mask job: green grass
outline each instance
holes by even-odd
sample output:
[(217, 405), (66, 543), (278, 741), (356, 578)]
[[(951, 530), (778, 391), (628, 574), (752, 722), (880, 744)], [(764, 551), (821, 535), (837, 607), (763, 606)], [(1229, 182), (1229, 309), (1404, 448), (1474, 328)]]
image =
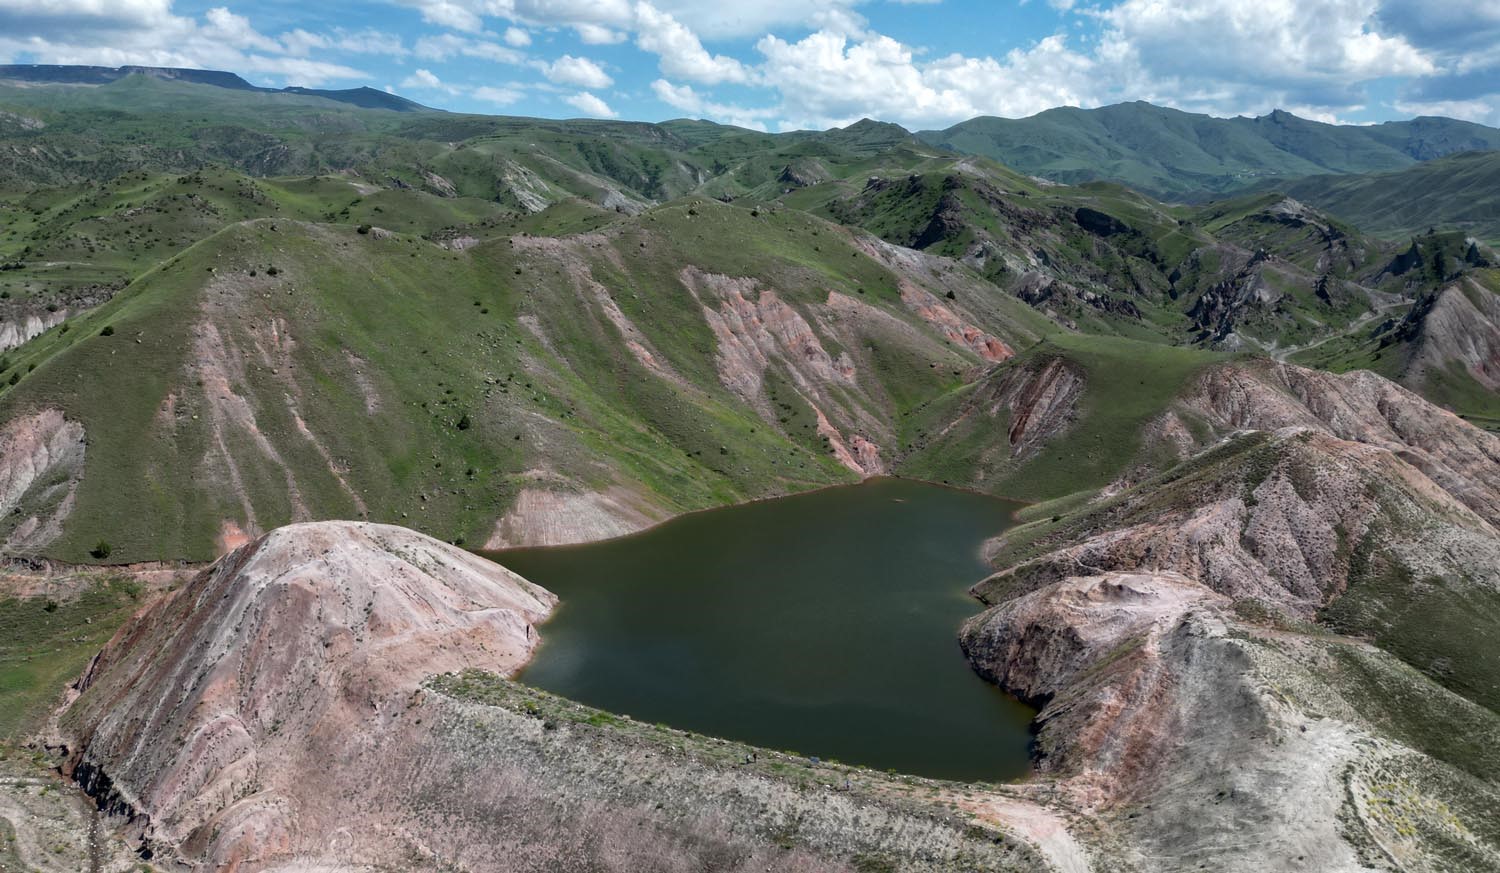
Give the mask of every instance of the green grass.
[(36, 597), (0, 599), (0, 740), (17, 740), (42, 726), (66, 685), (80, 675), (88, 663), (118, 627), (140, 606), (140, 585), (122, 578), (95, 581), (75, 597)]
[(1361, 717), (1391, 738), (1492, 784), (1500, 784), (1500, 714), (1438, 686), (1420, 672), (1383, 652), (1373, 652), (1347, 644), (1328, 647), (1334, 662), (1318, 673), (1342, 699), (1355, 707)]
[[(1001, 445), (1010, 421), (975, 415), (939, 441), (930, 443), (905, 460), (902, 472), (955, 484), (972, 483), (992, 492), (1028, 500), (1048, 500), (1103, 487), (1134, 464), (1159, 467), (1169, 459), (1142, 456), (1141, 432), (1147, 423), (1162, 412), (1193, 376), (1207, 366), (1228, 359), (1225, 355), (1111, 337), (1091, 336), (1057, 332), (989, 376), (998, 379), (1011, 369), (1029, 366), (1057, 357), (1081, 371), (1085, 385), (1076, 418), (1060, 439), (1046, 445), (1034, 456), (1023, 458), (995, 457), (980, 471), (975, 463)], [(914, 428), (931, 430), (956, 417), (965, 398), (981, 388), (972, 384), (937, 400), (917, 413)]]
[(1479, 142), (1478, 147), (1500, 147), (1500, 131), (1452, 119), (1422, 119), (1366, 127), (1322, 124), (1279, 112), (1264, 117), (1223, 119), (1134, 102), (1089, 109), (1057, 108), (1024, 119), (975, 118), (945, 130), (918, 133), (923, 140), (995, 159), (1020, 171), (1066, 183), (1100, 179), (1113, 180), (1166, 199), (1201, 198), (1245, 189), (1251, 186), (1322, 173), (1359, 173), (1399, 169), (1415, 163), (1412, 153), (1446, 153), (1457, 143)]
[[(206, 558), (223, 519), (245, 524), (247, 501), (261, 530), (301, 517), (368, 517), (410, 526), (447, 540), (481, 544), (538, 467), (588, 492), (622, 486), (668, 511), (698, 509), (853, 479), (813, 430), (811, 414), (779, 362), (767, 369), (768, 403), (791, 407), (787, 422), (768, 420), (722, 384), (704, 306), (682, 282), (685, 267), (758, 281), (749, 298), (772, 292), (803, 316), (828, 354), (859, 359), (857, 383), (830, 387), (822, 402), (828, 415), (889, 420), (927, 396), (953, 388), (978, 358), (939, 340), (900, 300), (898, 276), (853, 246), (845, 230), (801, 213), (689, 200), (630, 219), (609, 212), (605, 236), (562, 243), (566, 256), (511, 243), (505, 221), (473, 226), (482, 242), (463, 251), (447, 251), (414, 234), (360, 234), (356, 226), (264, 218), (233, 225), (150, 270), (106, 304), (10, 354), (20, 384), (0, 390), (0, 411), (57, 407), (84, 425), (89, 443), (87, 471), (65, 533), (48, 551), (79, 561), (101, 536), (115, 545), (113, 560)], [(587, 270), (673, 375), (665, 379), (636, 360), (580, 270)], [(834, 290), (886, 314), (866, 334), (836, 330), (816, 311)], [(975, 299), (991, 330), (1018, 345), (1041, 320), (1021, 303)], [(594, 220), (604, 214), (587, 207), (533, 216), (542, 226)], [(202, 365), (221, 345), (229, 362), (229, 392)], [(255, 432), (225, 413), (225, 399), (254, 416)], [(367, 411), (366, 386), (378, 408)]]
[(1384, 535), (1378, 527), (1368, 532), (1352, 552), (1349, 589), (1320, 614), (1320, 620), (1342, 632), (1362, 635), (1444, 687), (1494, 712), (1500, 708), (1500, 653), (1488, 640), (1487, 629), (1500, 626), (1500, 595), (1473, 579), (1438, 577), (1416, 578), (1412, 570), (1383, 554), (1380, 544)]
[(1402, 240), (1432, 228), (1461, 231), (1493, 245), (1500, 244), (1500, 161), (1500, 154), (1492, 150), (1458, 154), (1418, 164), (1395, 172), (1311, 177), (1284, 185), (1289, 194), (1342, 217), (1377, 235)]

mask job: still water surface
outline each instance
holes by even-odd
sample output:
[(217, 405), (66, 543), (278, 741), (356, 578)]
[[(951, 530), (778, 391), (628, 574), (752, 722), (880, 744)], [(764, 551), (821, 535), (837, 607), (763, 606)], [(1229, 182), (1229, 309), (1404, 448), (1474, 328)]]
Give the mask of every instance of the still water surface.
[(962, 621), (980, 609), (964, 590), (988, 572), (978, 554), (983, 540), (1013, 525), (1014, 502), (908, 481), (879, 478), (862, 484), (684, 516), (640, 534), (598, 544), (500, 551), (490, 556), (561, 597), (561, 607), (542, 629), (543, 643), (522, 681), (600, 708), (678, 727), (816, 757), (942, 778), (986, 780), (1017, 779), (1028, 772), (1029, 723), (1035, 712), (974, 675), (960, 654), (956, 633)]

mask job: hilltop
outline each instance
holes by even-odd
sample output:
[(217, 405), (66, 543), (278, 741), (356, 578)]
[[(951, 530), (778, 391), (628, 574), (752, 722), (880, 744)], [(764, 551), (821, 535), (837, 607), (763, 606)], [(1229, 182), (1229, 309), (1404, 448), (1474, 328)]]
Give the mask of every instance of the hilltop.
[(1331, 124), (1303, 119), (1280, 109), (1262, 117), (1216, 118), (1137, 101), (1090, 109), (1059, 107), (1022, 119), (979, 117), (943, 130), (922, 131), (916, 135), (926, 142), (997, 160), (1022, 172), (1069, 184), (1109, 179), (1164, 199), (1202, 199), (1316, 174), (1386, 172), (1459, 152), (1500, 149), (1500, 130), (1454, 119), (1429, 117), (1364, 126)]
[(104, 85), (134, 76), (176, 81), (241, 91), (290, 94), (313, 96), (366, 108), (374, 108), (405, 112), (414, 111), (438, 111), (404, 98), (368, 87), (329, 90), (293, 86), (277, 89), (255, 86), (234, 73), (208, 70), (130, 65), (114, 68), (93, 66), (28, 64), (24, 65), (0, 65), (0, 82), (41, 84)]

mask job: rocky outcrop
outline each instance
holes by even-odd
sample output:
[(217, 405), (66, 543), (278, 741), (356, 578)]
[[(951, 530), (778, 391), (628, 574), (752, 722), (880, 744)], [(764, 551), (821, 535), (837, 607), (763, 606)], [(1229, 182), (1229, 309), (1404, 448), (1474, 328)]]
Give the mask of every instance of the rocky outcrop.
[(1486, 643), (1500, 609), (1500, 534), (1494, 525), (1495, 439), (1373, 374), (1332, 375), (1266, 363), (1223, 365), (1200, 374), (1175, 410), (1147, 431), (1159, 444), (1195, 451), (1194, 433), (1238, 431), (1167, 471), (1074, 510), (1014, 529), (992, 543), (992, 559), (1001, 570), (973, 590), (990, 608), (963, 627), (963, 649), (979, 674), (1038, 704), (1038, 764), (1062, 792), (1114, 832), (1120, 869), (1184, 871), (1441, 869), (1452, 851), (1464, 856), (1463, 869), (1500, 869), (1500, 840), (1480, 824), (1497, 795), (1488, 758), (1431, 741), (1433, 734), (1408, 728), (1413, 720), (1476, 714), (1470, 731), (1500, 731), (1493, 677), (1500, 664)]
[(398, 728), (418, 683), (433, 673), (474, 667), (508, 674), (522, 666), (539, 640), (533, 626), (550, 612), (556, 598), (501, 567), (416, 533), (389, 526), (348, 522), (320, 522), (281, 528), (233, 552), (128, 624), (95, 659), (79, 684), (81, 694), (61, 720), (73, 751), (69, 769), (96, 797), (136, 817), (147, 845), (179, 848), (220, 868), (282, 854), (324, 849), (369, 808), (358, 787), (383, 763), (361, 757), (376, 739)]
[(1241, 429), (1274, 430), (1291, 426), (1316, 429), (1343, 440), (1363, 443), (1392, 451), (1491, 523), (1500, 523), (1500, 437), (1482, 431), (1394, 383), (1367, 371), (1335, 374), (1274, 362), (1228, 364), (1208, 369), (1194, 381), (1180, 399), (1179, 411), (1207, 422), (1218, 435)]
[[(1048, 700), (1068, 688), (1078, 674), (1129, 641), (1139, 645), (1143, 639), (1169, 629), (1194, 607), (1227, 605), (1228, 600), (1192, 580), (1175, 573), (1116, 573), (1093, 576), (1072, 576), (1009, 601), (967, 622), (960, 637), (966, 654), (983, 676), (1029, 700)], [(1074, 621), (1076, 616), (1087, 616), (1087, 622)]]
[(1061, 356), (1046, 356), (988, 374), (945, 428), (934, 435), (933, 440), (942, 440), (959, 427), (972, 427), (987, 419), (1004, 426), (1010, 457), (1025, 458), (1064, 432), (1078, 415), (1078, 402), (1086, 386), (1086, 375), (1081, 367)]
[(772, 289), (760, 289), (756, 280), (727, 278), (687, 270), (682, 279), (700, 295), (718, 298), (718, 309), (704, 304), (704, 316), (718, 343), (716, 358), (721, 380), (728, 388), (752, 404), (761, 402), (761, 378), (770, 361), (778, 360), (786, 364), (789, 373), (801, 388), (810, 390), (837, 382), (852, 385), (856, 374), (847, 354), (836, 359), (826, 350), (808, 322)]
[(529, 213), (541, 212), (560, 197), (539, 175), (529, 168), (513, 161), (505, 160), (500, 163), (499, 179), (503, 187), (523, 210)]
[(458, 196), (457, 190), (451, 181), (436, 173), (429, 170), (425, 170), (420, 173), (425, 189), (438, 196), (448, 198), (453, 198)]
[[(1348, 798), (1367, 794), (1361, 785), (1346, 785), (1347, 774), (1379, 758), (1380, 741), (1361, 723), (1311, 715), (1288, 702), (1278, 685), (1312, 678), (1277, 658), (1294, 635), (1273, 636), (1234, 621), (1226, 612), (1227, 600), (1176, 574), (1111, 573), (1069, 578), (1017, 599), (966, 624), (963, 648), (982, 674), (1047, 700), (1038, 720), (1040, 767), (1072, 801), (1109, 826), (1118, 841), (1110, 854), (1112, 869), (1152, 871), (1367, 871), (1354, 837), (1368, 825)], [(1401, 789), (1432, 804), (1431, 786), (1403, 782)]]
[(599, 541), (633, 533), (665, 520), (669, 514), (660, 508), (651, 505), (634, 493), (622, 488), (599, 492), (548, 490), (544, 488), (528, 488), (521, 491), (511, 509), (497, 522), (493, 533), (483, 546), (486, 550), (528, 546), (549, 546)]
[(1408, 326), (1415, 346), (1402, 381), (1419, 389), (1433, 376), (1440, 376), (1456, 365), (1483, 387), (1500, 393), (1500, 297), (1471, 279), (1465, 279), (1462, 283), (1453, 285), (1440, 292), (1418, 320)]
[(716, 341), (715, 364), (722, 384), (755, 410), (770, 424), (781, 423), (766, 394), (766, 373), (773, 367), (790, 382), (793, 391), (814, 413), (817, 435), (825, 440), (832, 455), (842, 465), (860, 476), (877, 475), (885, 471), (878, 444), (868, 436), (890, 428), (843, 398), (860, 387), (855, 361), (846, 350), (835, 356), (828, 351), (811, 323), (771, 288), (764, 288), (754, 279), (723, 276), (689, 268), (681, 272), (680, 280), (702, 307), (703, 316)]
[(777, 182), (783, 186), (784, 190), (807, 187), (825, 182), (834, 177), (828, 168), (820, 161), (815, 158), (798, 158), (787, 164), (777, 176)]
[(58, 309), (51, 312), (44, 311), (7, 313), (0, 321), (0, 352), (16, 347), (63, 322), (69, 314), (66, 309)]
[(86, 446), (84, 428), (80, 423), (66, 419), (60, 410), (47, 409), (13, 419), (0, 429), (0, 531), (4, 531), (6, 551), (26, 551), (46, 545), (61, 534), (63, 522), (71, 512), (75, 493), (83, 473)]
[(1082, 572), (1137, 570), (1179, 573), (1232, 598), (1256, 600), (1269, 608), (1308, 620), (1368, 571), (1372, 554), (1423, 575), (1438, 572), (1471, 574), (1479, 584), (1500, 586), (1500, 548), (1494, 528), (1423, 474), (1389, 450), (1337, 439), (1311, 429), (1286, 429), (1273, 434), (1255, 433), (1241, 436), (1162, 477), (1144, 483), (1082, 513), (1046, 535), (1021, 545), (1003, 537), (994, 544), (994, 558), (1007, 566), (973, 589), (988, 603)]
[(1010, 411), (1010, 425), (1006, 434), (1015, 455), (1026, 456), (1062, 432), (1076, 415), (1078, 400), (1085, 383), (1082, 373), (1074, 366), (1060, 358), (1054, 358), (1028, 369), (998, 386), (997, 400)]

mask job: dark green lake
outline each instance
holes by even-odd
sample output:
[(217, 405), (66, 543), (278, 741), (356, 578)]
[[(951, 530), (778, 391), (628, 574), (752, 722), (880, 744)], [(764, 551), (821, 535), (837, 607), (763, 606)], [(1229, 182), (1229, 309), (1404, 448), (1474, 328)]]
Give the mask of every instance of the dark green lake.
[(543, 643), (521, 681), (594, 706), (633, 717), (810, 756), (941, 778), (988, 781), (1020, 778), (1028, 773), (1031, 709), (973, 674), (961, 654), (956, 635), (962, 620), (980, 610), (965, 589), (988, 572), (979, 555), (982, 541), (1012, 525), (1015, 502), (915, 482), (880, 478), (862, 484), (683, 516), (640, 534), (591, 545), (509, 550), (489, 556), (559, 595), (562, 605), (542, 630)]

